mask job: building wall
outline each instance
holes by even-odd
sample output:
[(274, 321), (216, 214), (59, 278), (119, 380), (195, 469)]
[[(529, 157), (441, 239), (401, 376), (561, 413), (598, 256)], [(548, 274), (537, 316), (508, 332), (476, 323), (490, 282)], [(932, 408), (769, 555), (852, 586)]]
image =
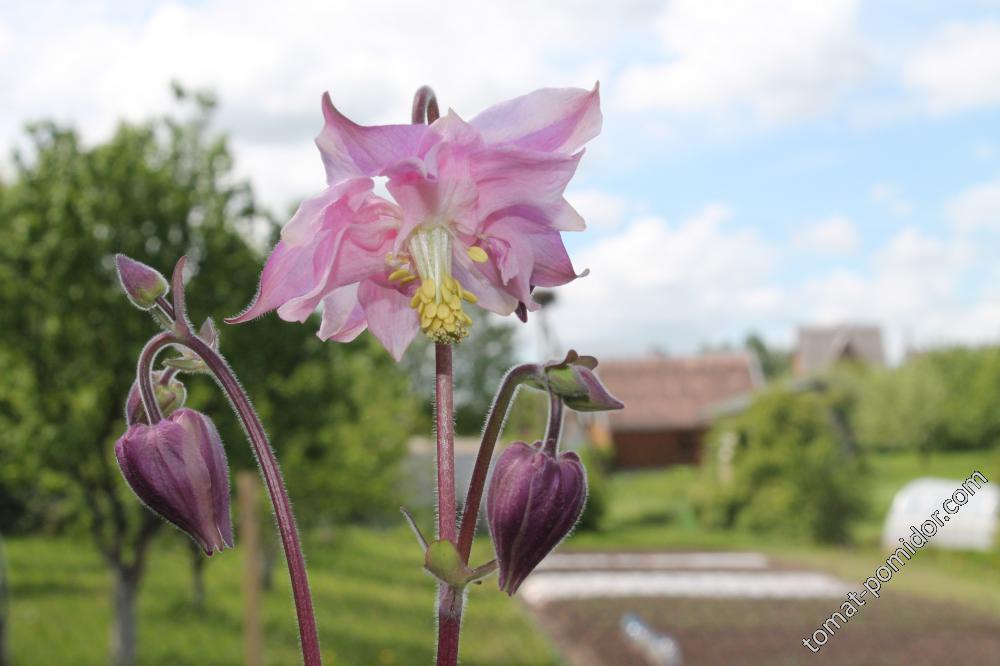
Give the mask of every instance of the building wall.
[(618, 431), (612, 433), (615, 455), (615, 465), (619, 468), (639, 468), (660, 467), (677, 464), (696, 464), (700, 462), (704, 429), (675, 429), (652, 431)]

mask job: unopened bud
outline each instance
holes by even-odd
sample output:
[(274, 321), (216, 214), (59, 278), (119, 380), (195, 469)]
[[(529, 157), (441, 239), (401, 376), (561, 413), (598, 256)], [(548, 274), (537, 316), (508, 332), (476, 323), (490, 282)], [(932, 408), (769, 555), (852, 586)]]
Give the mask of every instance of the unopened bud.
[(490, 532), (499, 567), (499, 586), (511, 596), (531, 572), (570, 532), (582, 513), (587, 497), (586, 472), (578, 456), (570, 451), (557, 455), (537, 442), (533, 445), (516, 441), (506, 449), (497, 461), (487, 494), (487, 514)]
[[(155, 371), (152, 375), (152, 383), (155, 396), (161, 412), (164, 417), (168, 416), (184, 405), (187, 396), (185, 385), (172, 376), (165, 384), (163, 380), (165, 371)], [(125, 410), (126, 422), (129, 426), (139, 423), (148, 424), (149, 420), (143, 405), (138, 383), (134, 381), (127, 397)]]
[(624, 408), (624, 404), (612, 395), (603, 385), (594, 371), (599, 363), (595, 357), (578, 355), (574, 350), (570, 350), (563, 361), (546, 363), (540, 373), (528, 380), (533, 386), (560, 396), (567, 407), (580, 412), (615, 410)]
[(129, 299), (134, 305), (143, 310), (149, 310), (153, 308), (157, 298), (164, 296), (169, 290), (168, 282), (162, 274), (150, 266), (134, 260), (122, 254), (118, 254), (115, 259), (120, 282)]
[(115, 453), (124, 478), (138, 498), (150, 509), (186, 533), (200, 545), (207, 555), (233, 546), (230, 506), (228, 466), (222, 442), (214, 425), (208, 417), (191, 409), (183, 408), (153, 425), (135, 424), (116, 442)]

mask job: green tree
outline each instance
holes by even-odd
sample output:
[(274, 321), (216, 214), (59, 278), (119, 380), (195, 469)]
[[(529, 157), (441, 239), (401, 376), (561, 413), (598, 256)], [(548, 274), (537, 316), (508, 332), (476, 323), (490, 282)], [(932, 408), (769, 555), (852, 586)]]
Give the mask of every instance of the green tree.
[(860, 483), (863, 468), (853, 450), (851, 435), (846, 432), (842, 418), (844, 397), (841, 392), (818, 385), (805, 391), (774, 387), (759, 394), (747, 410), (716, 425), (712, 430), (706, 472), (710, 480), (700, 504), (707, 522), (718, 527), (738, 527), (762, 533), (781, 533), (827, 543), (840, 543), (848, 540), (852, 523), (865, 509), (864, 483)]
[(861, 444), (875, 448), (908, 448), (923, 452), (993, 448), (1000, 442), (1000, 411), (996, 407), (1000, 394), (1000, 347), (942, 349), (920, 355), (898, 368), (876, 372), (860, 385), (858, 403), (853, 419)]
[(745, 337), (744, 347), (755, 354), (760, 364), (761, 370), (765, 378), (770, 381), (788, 374), (791, 369), (792, 353), (786, 349), (769, 346), (763, 338), (757, 332), (751, 332)]
[[(262, 254), (245, 239), (273, 224), (257, 210), (249, 185), (235, 178), (225, 136), (209, 131), (214, 99), (177, 90), (180, 115), (120, 126), (106, 143), (87, 147), (73, 130), (42, 122), (29, 128), (30, 153), (15, 156), (13, 180), (0, 186), (0, 383), (0, 467), (4, 489), (0, 517), (23, 529), (43, 524), (88, 529), (114, 576), (114, 656), (117, 664), (132, 664), (135, 651), (135, 600), (150, 542), (163, 524), (130, 495), (114, 463), (112, 442), (124, 431), (123, 400), (133, 380), (138, 350), (157, 327), (127, 303), (117, 284), (113, 255), (119, 251), (167, 271), (182, 253), (190, 258), (189, 309), (194, 317), (235, 314), (247, 303), (258, 280)], [(393, 486), (382, 477), (391, 474), (413, 409), (403, 375), (363, 338), (351, 346), (323, 345), (315, 338), (315, 321), (306, 326), (283, 323), (272, 315), (252, 324), (222, 329), (222, 347), (263, 414), (280, 458), (308, 458), (302, 451), (326, 447), (337, 452), (313, 464), (312, 474), (337, 483), (336, 506), (301, 503), (293, 486), (292, 499), (309, 514), (362, 515), (370, 508), (372, 495)], [(232, 467), (252, 466), (251, 452), (223, 397), (206, 376), (186, 377), (190, 405), (214, 416), (226, 445)], [(379, 383), (372, 391), (382, 411), (358, 408), (354, 382)], [(374, 435), (329, 440), (351, 429), (370, 428)], [(317, 496), (307, 488), (302, 500)]]

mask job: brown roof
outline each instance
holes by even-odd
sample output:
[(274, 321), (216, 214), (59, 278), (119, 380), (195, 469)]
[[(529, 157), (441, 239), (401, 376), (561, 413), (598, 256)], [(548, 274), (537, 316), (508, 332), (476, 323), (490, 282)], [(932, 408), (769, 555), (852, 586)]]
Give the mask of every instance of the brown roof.
[(841, 360), (851, 359), (877, 366), (885, 366), (885, 355), (880, 327), (869, 325), (802, 326), (799, 330), (795, 358), (795, 372), (800, 376), (820, 371)]
[(639, 359), (602, 362), (598, 368), (598, 373), (610, 391), (627, 405), (624, 410), (610, 413), (610, 425), (613, 430), (646, 430), (666, 428), (690, 428), (707, 425), (710, 410), (721, 403), (747, 393), (763, 383), (756, 357), (746, 353), (721, 353), (689, 357), (650, 357)]

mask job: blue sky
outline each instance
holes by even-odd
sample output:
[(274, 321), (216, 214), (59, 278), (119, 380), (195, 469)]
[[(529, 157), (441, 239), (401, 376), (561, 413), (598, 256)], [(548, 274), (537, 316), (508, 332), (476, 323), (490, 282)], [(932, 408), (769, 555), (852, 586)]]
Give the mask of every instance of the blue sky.
[(76, 124), (95, 139), (105, 135), (119, 116), (138, 118), (167, 107), (169, 79), (218, 90), (222, 103), (219, 122), (232, 136), (240, 165), (268, 204), (280, 210), (322, 186), (322, 171), (311, 140), (321, 123), (318, 104), (322, 90), (359, 123), (405, 121), (411, 93), (422, 82), (434, 85), (444, 103), (468, 118), (487, 105), (541, 86), (587, 86), (600, 79), (606, 130), (590, 147), (568, 197), (592, 223), (588, 231), (566, 237), (579, 268), (589, 267), (592, 275), (563, 289), (552, 317), (561, 342), (608, 355), (635, 355), (659, 348), (683, 354), (707, 343), (738, 342), (751, 328), (780, 343), (790, 343), (799, 324), (864, 320), (882, 325), (895, 358), (908, 346), (994, 342), (1000, 332), (1000, 2), (725, 1), (721, 0), (530, 2), (339, 3), (208, 0), (188, 3), (48, 2), (0, 3), (0, 84), (6, 92), (0, 120), (0, 145), (15, 145), (22, 122), (49, 115)]

